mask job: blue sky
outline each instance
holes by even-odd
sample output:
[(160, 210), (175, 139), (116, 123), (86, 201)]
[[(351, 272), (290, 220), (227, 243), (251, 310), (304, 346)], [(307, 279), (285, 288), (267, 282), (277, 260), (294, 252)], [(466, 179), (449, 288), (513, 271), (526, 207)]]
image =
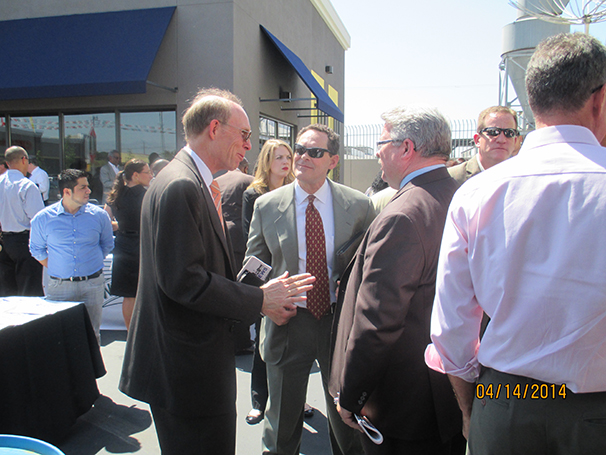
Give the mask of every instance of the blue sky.
[[(505, 0), (372, 0), (330, 0), (351, 36), (351, 48), (345, 52), (345, 125), (352, 125), (381, 123), (380, 113), (402, 104), (419, 103), (435, 106), (452, 120), (475, 119), (481, 110), (499, 102), (499, 64), (501, 60), (502, 28), (516, 19), (518, 11)], [(604, 43), (606, 36), (606, 24), (591, 25), (590, 32)]]

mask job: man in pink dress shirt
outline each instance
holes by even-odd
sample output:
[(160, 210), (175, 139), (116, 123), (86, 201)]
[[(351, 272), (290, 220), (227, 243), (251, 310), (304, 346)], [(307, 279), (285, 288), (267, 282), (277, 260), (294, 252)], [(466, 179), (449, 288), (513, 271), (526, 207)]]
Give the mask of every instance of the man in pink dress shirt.
[[(527, 454), (531, 453), (568, 454), (606, 453), (606, 254), (606, 150), (599, 145), (606, 133), (606, 48), (594, 38), (580, 33), (550, 37), (538, 46), (527, 68), (526, 86), (537, 129), (528, 135), (519, 155), (474, 177), (456, 192), (448, 212), (440, 254), (431, 329), (433, 344), (425, 351), (428, 365), (449, 375), (464, 416), (464, 428), (471, 454)], [(480, 343), (479, 333), (483, 310), (492, 319)]]

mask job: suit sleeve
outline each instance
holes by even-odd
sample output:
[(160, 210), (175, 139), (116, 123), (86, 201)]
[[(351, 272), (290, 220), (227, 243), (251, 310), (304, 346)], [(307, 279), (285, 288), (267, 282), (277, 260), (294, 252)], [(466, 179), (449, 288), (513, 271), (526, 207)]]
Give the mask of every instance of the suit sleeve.
[(246, 253), (245, 262), (249, 257), (254, 256), (266, 263), (271, 265), (271, 254), (265, 240), (262, 227), (263, 225), (263, 210), (258, 208), (259, 204), (255, 201), (250, 228), (248, 235), (247, 249)]
[[(394, 351), (394, 346), (401, 337), (412, 298), (418, 288), (424, 266), (424, 257), (423, 246), (414, 225), (408, 217), (400, 214), (383, 218), (379, 223), (375, 223), (369, 235), (366, 251), (358, 253), (357, 261), (362, 261), (360, 286), (354, 299), (346, 297), (346, 301), (356, 301), (355, 314), (345, 356), (345, 367), (342, 373), (340, 397), (342, 407), (359, 414), (366, 400), (377, 386), (376, 380), (383, 377), (389, 364), (398, 353)], [(346, 292), (357, 292), (348, 288)]]
[(191, 180), (178, 179), (171, 183), (152, 207), (156, 212), (152, 217), (152, 229), (156, 231), (152, 237), (157, 240), (153, 246), (157, 260), (155, 266), (156, 281), (161, 290), (173, 301), (197, 311), (220, 317), (248, 322), (252, 322), (260, 315), (263, 299), (263, 291), (257, 288), (239, 283), (226, 278), (229, 260), (223, 249), (216, 246), (220, 240), (211, 225), (209, 209), (205, 201), (200, 198), (200, 190)]

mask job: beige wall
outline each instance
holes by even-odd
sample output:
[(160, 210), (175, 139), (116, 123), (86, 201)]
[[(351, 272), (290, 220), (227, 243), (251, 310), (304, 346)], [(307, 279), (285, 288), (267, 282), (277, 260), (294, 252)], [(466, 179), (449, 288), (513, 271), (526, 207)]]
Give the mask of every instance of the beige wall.
[(381, 169), (377, 159), (360, 159), (354, 160), (346, 159), (342, 161), (343, 171), (343, 182), (344, 184), (360, 191), (365, 192), (372, 183), (377, 174)]

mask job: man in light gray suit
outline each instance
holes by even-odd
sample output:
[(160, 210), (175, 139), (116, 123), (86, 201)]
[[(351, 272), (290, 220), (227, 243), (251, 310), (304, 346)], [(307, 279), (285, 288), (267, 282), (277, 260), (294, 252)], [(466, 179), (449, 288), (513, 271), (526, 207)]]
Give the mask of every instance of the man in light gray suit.
[[(269, 401), (266, 411), (263, 438), (264, 454), (298, 454), (301, 442), (304, 406), (310, 369), (317, 358), (320, 366), (326, 396), (331, 443), (333, 454), (363, 454), (358, 432), (343, 423), (328, 392), (330, 338), (337, 281), (356, 250), (365, 232), (375, 215), (371, 201), (360, 192), (335, 183), (327, 178), (327, 173), (338, 164), (339, 136), (326, 126), (315, 124), (301, 129), (295, 147), (295, 182), (263, 195), (256, 201), (250, 229), (246, 256), (255, 256), (272, 266), (272, 276), (278, 276), (286, 271), (291, 274), (306, 271), (317, 277), (314, 289), (307, 293), (307, 308), (297, 308), (297, 315), (281, 328), (266, 317), (263, 321), (261, 329), (260, 353), (267, 364)], [(318, 256), (322, 265), (318, 267)]]

